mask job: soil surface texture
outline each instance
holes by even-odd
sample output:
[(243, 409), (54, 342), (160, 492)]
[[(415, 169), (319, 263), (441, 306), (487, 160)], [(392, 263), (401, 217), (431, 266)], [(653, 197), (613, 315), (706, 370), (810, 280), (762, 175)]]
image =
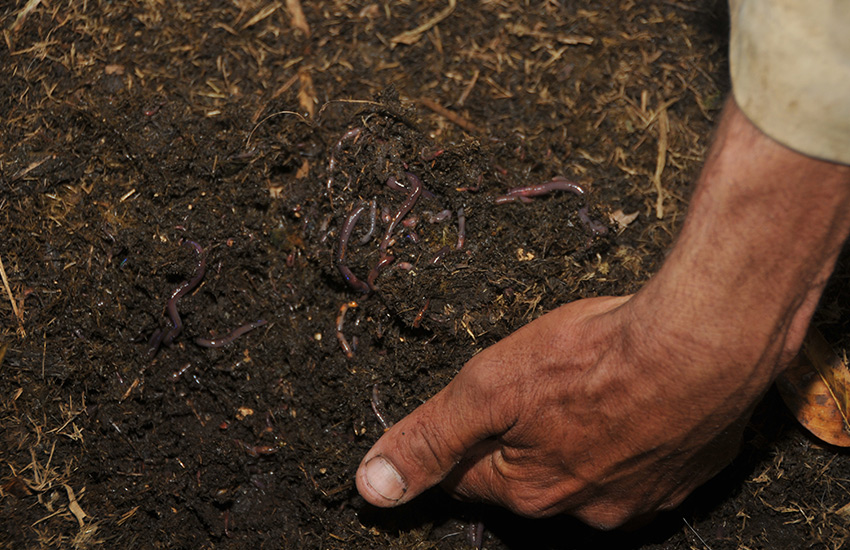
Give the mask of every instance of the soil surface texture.
[[(599, 533), (567, 517), (530, 521), (498, 509), (455, 502), (436, 488), (398, 510), (380, 510), (365, 504), (352, 483), (360, 459), (385, 429), (444, 387), (471, 356), (556, 306), (584, 297), (635, 292), (659, 268), (681, 225), (721, 105), (729, 89), (726, 57), (728, 16), (723, 3), (630, 0), (423, 2), (212, 0), (194, 2), (15, 0), (0, 5), (0, 258), (4, 272), (0, 324), (0, 548), (163, 548), (422, 549), (618, 548), (643, 550), (845, 548), (850, 510), (850, 455), (810, 438), (771, 391), (757, 410), (738, 460), (678, 509), (633, 532)], [(822, 329), (839, 350), (847, 348), (847, 267), (843, 261), (817, 316)], [(510, 189), (547, 183), (556, 189), (526, 201)]]

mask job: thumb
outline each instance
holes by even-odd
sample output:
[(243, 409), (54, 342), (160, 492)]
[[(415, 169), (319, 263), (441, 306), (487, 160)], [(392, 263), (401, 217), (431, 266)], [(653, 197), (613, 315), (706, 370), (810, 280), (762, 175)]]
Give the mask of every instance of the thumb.
[(488, 377), (473, 365), (483, 363), (475, 359), (465, 366), (450, 384), (387, 431), (364, 457), (356, 474), (356, 484), (359, 492), (369, 503), (382, 507), (391, 507), (406, 503), (427, 489), (443, 480), (447, 475), (476, 443), (506, 431), (512, 423), (511, 417), (501, 410), (501, 404), (514, 401), (498, 390), (502, 383), (488, 383)]

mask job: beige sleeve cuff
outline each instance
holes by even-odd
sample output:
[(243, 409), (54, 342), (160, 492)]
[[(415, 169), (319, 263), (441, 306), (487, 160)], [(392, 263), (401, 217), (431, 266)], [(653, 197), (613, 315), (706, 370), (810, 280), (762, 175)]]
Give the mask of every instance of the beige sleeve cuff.
[(801, 153), (821, 159), (850, 164), (850, 0), (730, 0), (731, 27), (730, 64), (734, 97), (738, 105), (751, 121), (771, 138)]

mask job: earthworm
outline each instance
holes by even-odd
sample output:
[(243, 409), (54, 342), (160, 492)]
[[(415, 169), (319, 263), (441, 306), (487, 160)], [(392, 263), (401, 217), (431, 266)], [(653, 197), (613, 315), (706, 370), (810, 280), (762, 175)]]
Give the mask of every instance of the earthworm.
[(210, 339), (196, 338), (195, 343), (203, 347), (217, 348), (226, 346), (242, 335), (254, 329), (267, 324), (267, 321), (261, 319), (256, 321), (243, 325), (235, 329), (226, 336), (220, 338)]
[(421, 322), (430, 303), (430, 298), (428, 298), (413, 320), (412, 325), (414, 328), (418, 328)]
[(179, 370), (175, 371), (171, 374), (171, 378), (172, 382), (177, 382), (186, 371), (191, 367), (191, 363), (187, 362), (186, 364), (182, 366)]
[(382, 412), (383, 404), (380, 398), (377, 384), (375, 384), (372, 389), (371, 402), (371, 406), (373, 411), (384, 431), (390, 430), (393, 422), (388, 422)]
[(451, 215), (451, 210), (445, 209), (435, 214), (432, 212), (423, 212), (423, 216), (427, 218), (428, 222), (433, 224), (442, 222), (448, 219)]
[(364, 293), (369, 293), (371, 289), (368, 284), (359, 279), (348, 267), (339, 263), (338, 267), (341, 274), (348, 284), (354, 289)]
[(411, 190), (408, 197), (393, 216), (388, 226), (383, 239), (380, 245), (380, 249), (383, 253), (387, 249), (392, 234), (396, 226), (403, 217), (411, 210), (421, 194), (422, 190), (422, 184), (420, 179), (412, 173), (406, 172), (405, 174), (411, 185)]
[(469, 524), (468, 537), (468, 542), (477, 550), (481, 550), (483, 545), (484, 529), (484, 525), (483, 521), (479, 520)]
[(333, 175), (336, 165), (336, 154), (341, 152), (345, 141), (357, 137), (361, 132), (361, 128), (354, 128), (347, 131), (339, 140), (331, 153), (328, 166), (328, 179), (326, 185), (329, 191), (332, 186), (333, 180)]
[(351, 287), (362, 292), (367, 293), (370, 291), (369, 286), (358, 278), (345, 264), (346, 248), (354, 227), (359, 218), (367, 207), (366, 203), (361, 203), (348, 215), (344, 223), (341, 231), (336, 259), (337, 266), (342, 276)]
[(369, 228), (366, 234), (360, 239), (359, 243), (362, 245), (367, 244), (372, 237), (374, 233), (376, 227), (377, 215), (377, 203), (374, 199), (369, 203), (370, 207), (370, 211), (369, 213), (370, 219), (370, 223)]
[(426, 149), (421, 150), (420, 157), (423, 162), (429, 162), (435, 159), (444, 153), (444, 149), (437, 148), (432, 150)]
[(162, 343), (163, 339), (165, 335), (168, 331), (165, 329), (157, 329), (153, 334), (148, 344), (148, 349), (146, 354), (149, 359), (151, 359), (155, 356), (159, 349)]
[(451, 247), (447, 245), (448, 246), (444, 246), (437, 251), (428, 262), (429, 265), (436, 265), (440, 263), (442, 259), (445, 255), (447, 253), (451, 250)]
[(457, 250), (460, 250), (464, 247), (466, 235), (465, 223), (466, 221), (464, 208), (460, 207), (457, 211), (458, 223), (458, 235), (456, 247)]
[(184, 282), (173, 291), (171, 296), (167, 303), (167, 311), (173, 323), (173, 328), (168, 331), (162, 339), (163, 344), (170, 345), (182, 330), (183, 324), (177, 309), (177, 301), (183, 296), (192, 290), (199, 284), (205, 273), (205, 260), (202, 247), (196, 242), (187, 240), (185, 243), (195, 249), (198, 255), (198, 264), (194, 276), (189, 280)]
[(384, 269), (393, 262), (395, 258), (389, 255), (384, 255), (386, 256), (382, 256), (378, 263), (371, 269), (367, 277), (367, 281), (368, 285), (371, 289), (376, 290), (375, 282), (380, 273)]
[(405, 186), (398, 182), (397, 178), (394, 176), (390, 176), (386, 181), (386, 185), (391, 189), (396, 190), (405, 191), (409, 190)]
[(456, 188), (456, 191), (461, 192), (467, 191), (470, 192), (477, 192), (480, 188), (483, 178), (483, 174), (479, 174), (475, 186), (468, 186), (460, 187)]
[(246, 443), (239, 439), (233, 439), (234, 443), (248, 454), (253, 457), (257, 457), (260, 455), (268, 455), (276, 453), (278, 449), (276, 447), (268, 446), (256, 446), (250, 445)]
[(597, 220), (592, 219), (589, 214), (589, 210), (588, 206), (584, 206), (578, 210), (578, 215), (583, 225), (595, 235), (607, 235), (608, 231), (608, 227), (601, 222)]
[(345, 355), (349, 359), (353, 357), (353, 350), (347, 339), (342, 331), (343, 329), (345, 315), (348, 309), (352, 307), (357, 307), (357, 303), (353, 301), (342, 304), (340, 308), (336, 321), (336, 335), (338, 340)]
[(401, 226), (408, 228), (414, 228), (419, 222), (419, 217), (415, 215), (411, 215), (401, 222)]
[(547, 194), (555, 190), (560, 190), (569, 191), (578, 195), (583, 195), (585, 192), (584, 188), (577, 184), (569, 181), (561, 177), (555, 177), (550, 181), (545, 183), (529, 186), (510, 189), (506, 194), (498, 197), (494, 201), (495, 204), (502, 204), (530, 197)]

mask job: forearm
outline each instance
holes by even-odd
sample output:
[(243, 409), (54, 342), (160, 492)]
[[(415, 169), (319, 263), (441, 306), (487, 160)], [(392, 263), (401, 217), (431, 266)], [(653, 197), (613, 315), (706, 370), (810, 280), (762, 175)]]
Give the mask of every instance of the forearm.
[(778, 144), (755, 128), (729, 99), (679, 239), (661, 271), (629, 304), (638, 315), (651, 314), (655, 320), (646, 327), (666, 336), (665, 344), (692, 352), (702, 350), (716, 363), (724, 360), (730, 368), (755, 368), (753, 383), (762, 384), (764, 376), (771, 380), (798, 349), (812, 314), (850, 228), (850, 167), (805, 157)]

